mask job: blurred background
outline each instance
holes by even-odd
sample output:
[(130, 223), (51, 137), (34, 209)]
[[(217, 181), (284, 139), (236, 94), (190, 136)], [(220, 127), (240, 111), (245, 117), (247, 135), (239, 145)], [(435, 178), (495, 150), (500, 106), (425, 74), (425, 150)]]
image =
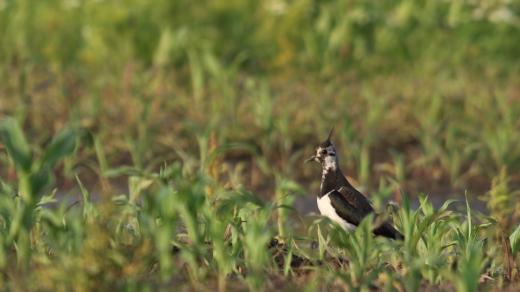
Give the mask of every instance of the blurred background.
[[(21, 122), (33, 145), (47, 145), (54, 134), (64, 127), (74, 126), (89, 129), (90, 137), (59, 171), (57, 183), (62, 191), (76, 187), (75, 174), (90, 188), (107, 194), (121, 186), (118, 182), (129, 171), (157, 171), (163, 163), (192, 157), (196, 163), (206, 163), (213, 178), (228, 187), (244, 186), (263, 198), (270, 198), (283, 181), (296, 182), (313, 205), (321, 171), (317, 165), (304, 166), (303, 161), (335, 125), (334, 143), (339, 147), (342, 168), (364, 192), (396, 199), (404, 192), (413, 196), (423, 192), (436, 199), (467, 194), (474, 200), (485, 194), (495, 185), (506, 185), (504, 193), (513, 194), (520, 184), (520, 2), (509, 0), (397, 1), (311, 0), (217, 0), (207, 1), (175, 0), (91, 0), (0, 0), (0, 116), (15, 116)], [(15, 180), (15, 171), (9, 164), (5, 149), (0, 149), (0, 176), (9, 180)], [(116, 170), (109, 176), (102, 175), (109, 168)], [(207, 153), (219, 153), (210, 159)]]

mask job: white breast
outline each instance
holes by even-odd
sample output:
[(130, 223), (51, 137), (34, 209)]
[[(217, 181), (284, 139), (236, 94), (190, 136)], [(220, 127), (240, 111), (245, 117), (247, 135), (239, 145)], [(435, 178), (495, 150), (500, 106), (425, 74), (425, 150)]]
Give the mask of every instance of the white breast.
[(317, 197), (317, 204), (321, 214), (327, 217), (333, 221), (337, 223), (345, 230), (350, 231), (355, 229), (357, 227), (354, 225), (349, 223), (338, 215), (332, 205), (328, 194), (321, 197), (322, 198)]

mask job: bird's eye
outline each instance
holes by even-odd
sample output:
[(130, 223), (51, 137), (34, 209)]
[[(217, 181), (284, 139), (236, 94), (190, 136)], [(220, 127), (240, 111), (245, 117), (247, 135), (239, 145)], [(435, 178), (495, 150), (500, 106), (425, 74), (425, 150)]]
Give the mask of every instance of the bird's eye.
[(320, 154), (324, 155), (327, 154), (327, 150), (322, 150), (321, 149)]

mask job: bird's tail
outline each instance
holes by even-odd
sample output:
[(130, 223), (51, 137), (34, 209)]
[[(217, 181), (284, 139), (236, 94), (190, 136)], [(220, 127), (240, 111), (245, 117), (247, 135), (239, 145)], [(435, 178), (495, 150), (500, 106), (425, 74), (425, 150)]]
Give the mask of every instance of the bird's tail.
[(374, 230), (373, 233), (376, 235), (382, 236), (390, 238), (397, 240), (404, 240), (404, 236), (398, 231), (388, 222), (384, 222), (384, 223)]

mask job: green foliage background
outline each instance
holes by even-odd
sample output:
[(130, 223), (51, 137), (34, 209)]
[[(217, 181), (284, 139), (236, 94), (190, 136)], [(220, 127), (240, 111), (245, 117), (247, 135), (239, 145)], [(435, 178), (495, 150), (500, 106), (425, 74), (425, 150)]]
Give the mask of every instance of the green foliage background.
[[(307, 152), (333, 125), (337, 126), (337, 143), (341, 145), (352, 174), (368, 184), (373, 163), (390, 161), (388, 149), (417, 150), (416, 155), (406, 152), (406, 164), (420, 177), (428, 176), (423, 169), (435, 168), (436, 180), (447, 177), (453, 185), (468, 187), (467, 179), (488, 180), (504, 165), (517, 171), (520, 157), (518, 134), (520, 110), (517, 80), (520, 37), (518, 3), (514, 1), (141, 1), (47, 1), (3, 1), (0, 7), (2, 100), (0, 111), (25, 121), (30, 131), (42, 141), (70, 122), (94, 129), (106, 137), (107, 154), (121, 160), (130, 152), (138, 165), (171, 148), (172, 142), (185, 146), (194, 144), (193, 135), (199, 131), (215, 132), (219, 143), (242, 141), (255, 144), (271, 159), (281, 159), (285, 165), (288, 158), (304, 146)], [(128, 147), (128, 136), (139, 140), (140, 146)]]

